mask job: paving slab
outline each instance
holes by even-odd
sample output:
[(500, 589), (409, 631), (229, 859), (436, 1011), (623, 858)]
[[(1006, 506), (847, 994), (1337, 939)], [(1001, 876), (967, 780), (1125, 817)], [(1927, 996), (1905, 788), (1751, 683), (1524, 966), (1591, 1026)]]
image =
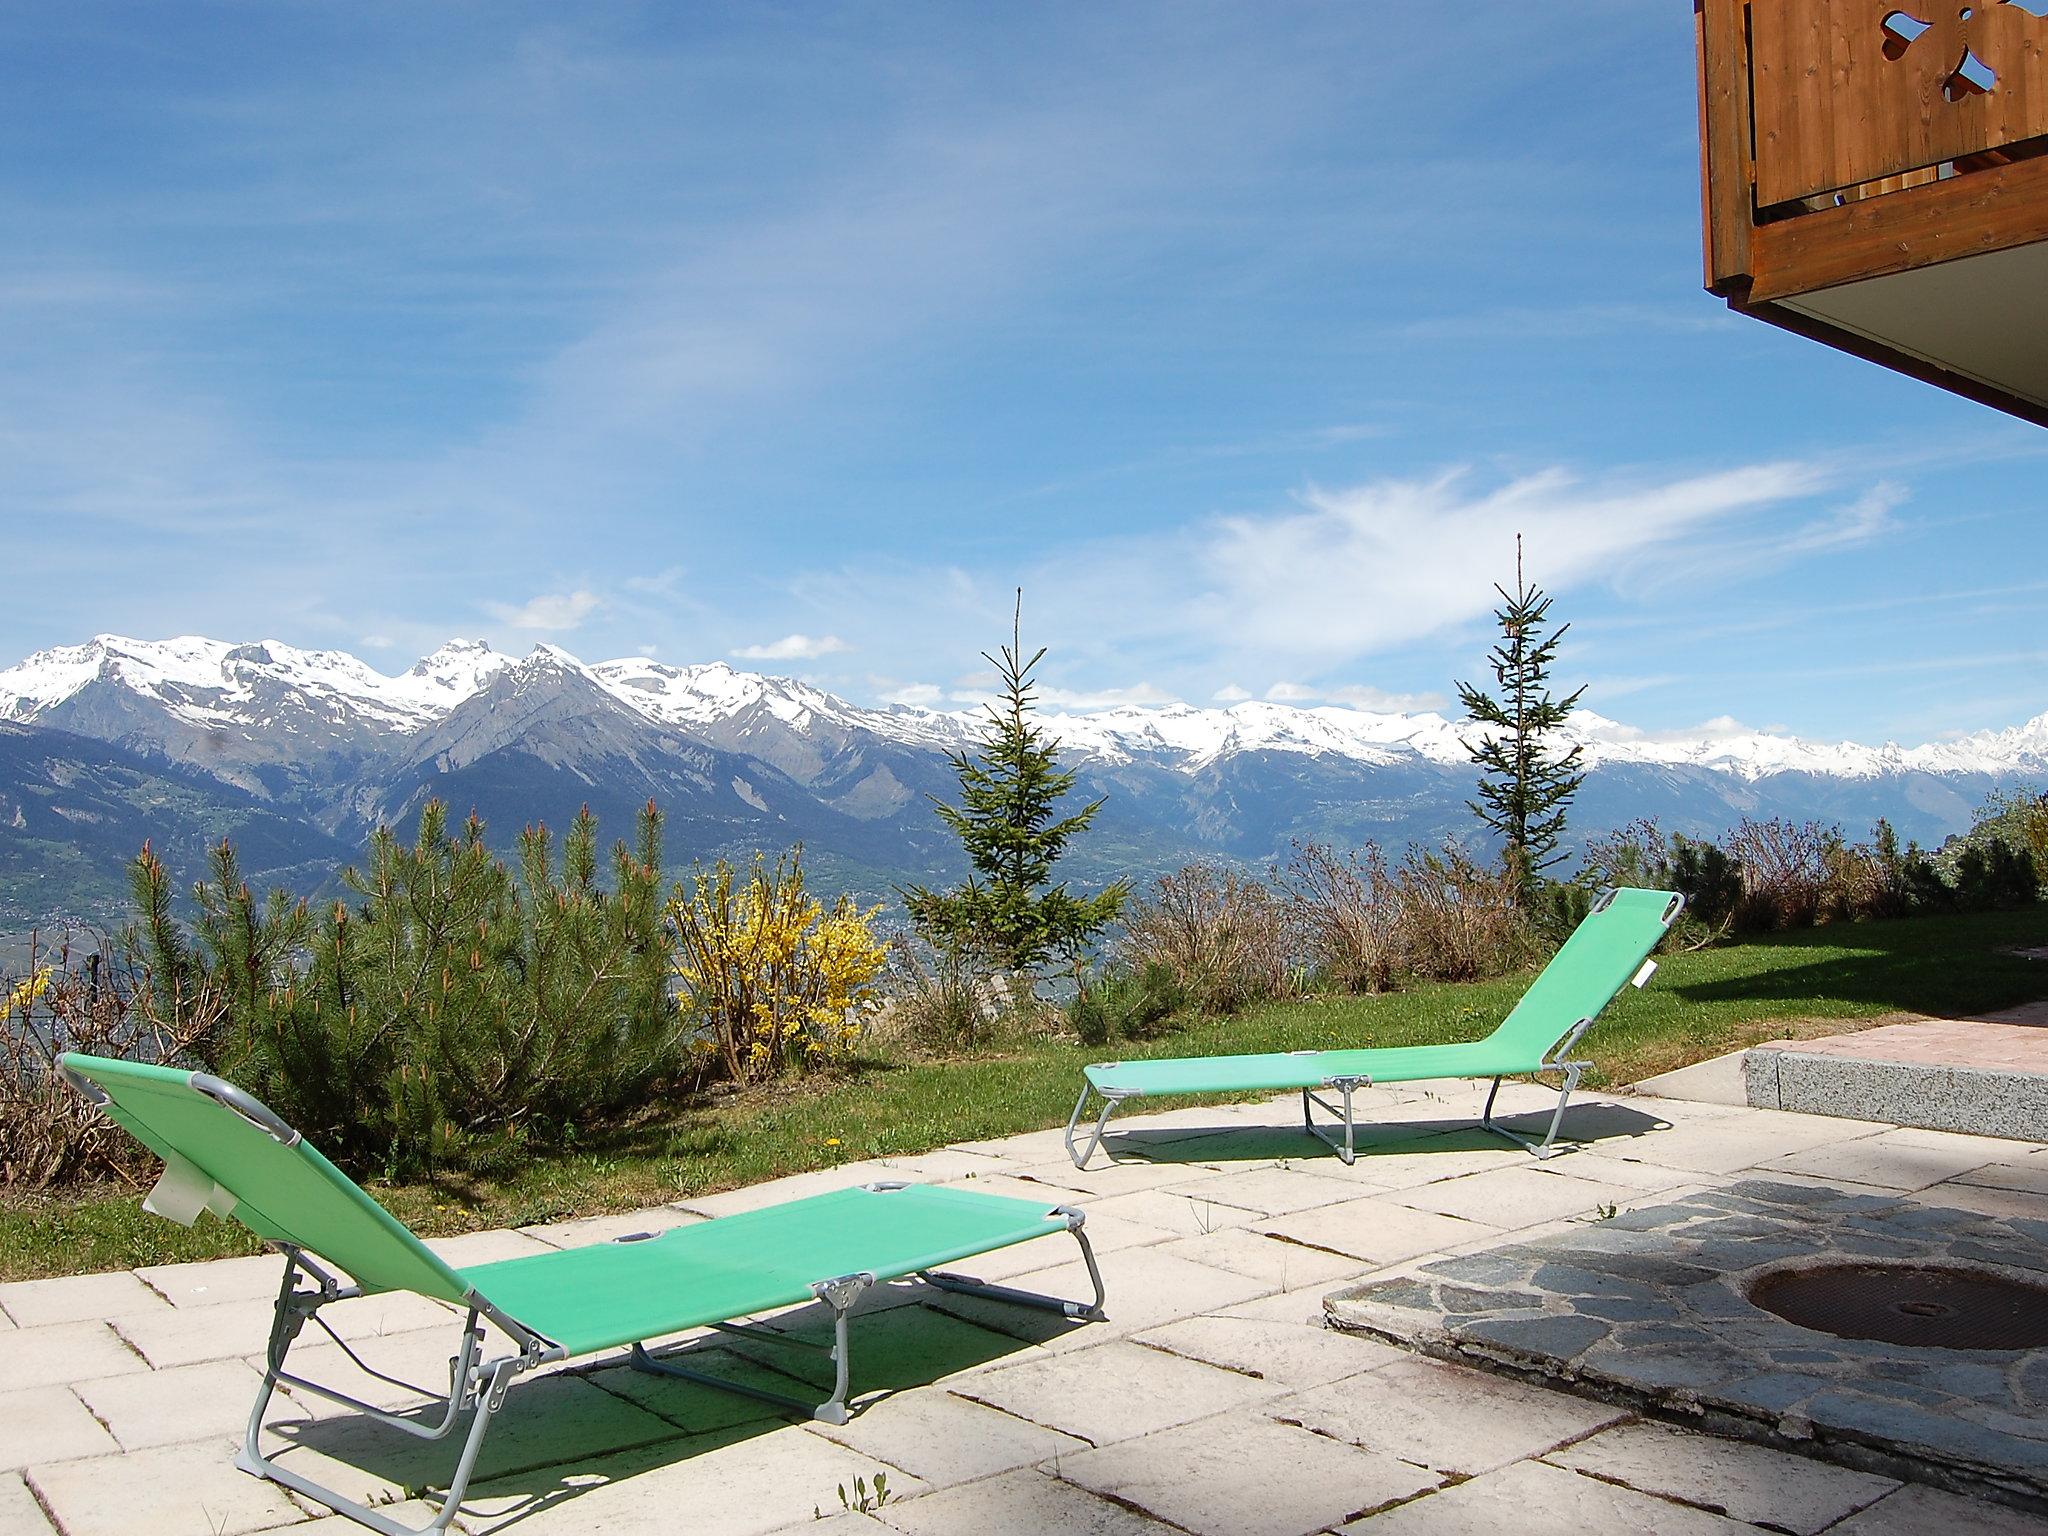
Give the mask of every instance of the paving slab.
[(1745, 1050), (1738, 1050), (1647, 1078), (1633, 1085), (1633, 1093), (1644, 1096), (1732, 1106), (1747, 1107), (1749, 1102), (1744, 1077)]
[(516, 1230), (489, 1230), (427, 1240), (426, 1245), (452, 1267), (459, 1268), (530, 1256), (551, 1251), (550, 1245)]
[[(982, 1297), (940, 1294), (932, 1298), (929, 1305), (1056, 1352), (1095, 1347), (1112, 1338), (1249, 1300), (1275, 1288), (1256, 1279), (1165, 1254), (1153, 1247), (1134, 1247), (1114, 1254), (1114, 1262), (1103, 1264), (1107, 1293), (1104, 1319), (1079, 1323), (1054, 1314)], [(1085, 1299), (1092, 1294), (1085, 1266), (1077, 1259), (1052, 1268), (1028, 1272), (1005, 1282), (1019, 1288), (1062, 1298)]]
[(1755, 1536), (1755, 1527), (1537, 1462), (1523, 1462), (1428, 1495), (1366, 1519), (1339, 1527), (1339, 1536), (1498, 1536), (1509, 1530), (1517, 1536), (1738, 1536)]
[[(893, 1309), (855, 1322), (850, 1329), (851, 1388), (856, 1404), (877, 1394), (914, 1389), (991, 1368), (1018, 1363), (1043, 1353), (1015, 1336), (986, 1328), (935, 1307), (913, 1305)], [(812, 1382), (821, 1398), (829, 1392), (835, 1367), (822, 1351), (833, 1341), (833, 1327), (828, 1309), (813, 1306), (776, 1321), (774, 1331), (814, 1346), (805, 1350), (747, 1338), (726, 1338), (724, 1348), (792, 1377)]]
[(22, 1477), (17, 1472), (0, 1473), (0, 1536), (57, 1536), (42, 1508)]
[(1163, 1187), (1166, 1193), (1216, 1201), (1267, 1216), (1277, 1216), (1358, 1197), (1360, 1181), (1286, 1164), (1277, 1163), (1215, 1174)]
[(1440, 1480), (1417, 1466), (1247, 1412), (1234, 1412), (1102, 1448), (1061, 1461), (1062, 1478), (1147, 1511), (1200, 1536), (1302, 1536), (1434, 1487)]
[(1166, 1428), (1278, 1395), (1279, 1387), (1242, 1374), (1121, 1340), (987, 1373), (955, 1386), (957, 1394), (1099, 1446)]
[(103, 1321), (55, 1324), (0, 1333), (0, 1379), (11, 1391), (147, 1370), (149, 1365)]
[(1831, 1529), (1830, 1536), (2048, 1536), (2048, 1518), (2001, 1506), (1977, 1502), (1918, 1485), (1906, 1485)]
[(1641, 1191), (1545, 1168), (1517, 1166), (1463, 1176), (1392, 1194), (1389, 1200), (1412, 1207), (1504, 1229), (1595, 1213), (1600, 1207), (1628, 1200)]
[(270, 1302), (247, 1300), (206, 1306), (176, 1307), (160, 1306), (150, 1312), (118, 1316), (109, 1320), (109, 1325), (156, 1370), (208, 1361), (246, 1357), (266, 1349), (274, 1312)]
[(242, 1257), (148, 1266), (135, 1270), (136, 1276), (176, 1308), (209, 1307), (225, 1303), (261, 1301), (267, 1305), (273, 1303), (281, 1284), (285, 1262), (280, 1254), (266, 1253)]
[(1551, 1463), (1613, 1483), (1798, 1536), (1812, 1536), (1899, 1488), (1897, 1480), (1836, 1466), (1742, 1442), (1678, 1431), (1665, 1425), (1639, 1422), (1620, 1425), (1547, 1456)]
[(1832, 1119), (1756, 1109), (1747, 1115), (1695, 1120), (1646, 1138), (1638, 1149), (1643, 1157), (1665, 1167), (1728, 1175), (1823, 1145), (1879, 1133), (1890, 1128), (1875, 1122)]
[(879, 1514), (885, 1526), (912, 1536), (1020, 1536), (1056, 1532), (1064, 1536), (1172, 1536), (1173, 1528), (1038, 1470), (1022, 1470), (887, 1505)]
[(793, 1175), (745, 1187), (702, 1196), (689, 1197), (673, 1202), (680, 1209), (706, 1216), (716, 1216), (757, 1209), (826, 1192), (841, 1190), (902, 1175), (879, 1160), (869, 1160)]
[(523, 1234), (555, 1248), (568, 1249), (639, 1235), (657, 1235), (707, 1218), (670, 1206), (657, 1206), (649, 1209), (535, 1225), (517, 1229)]
[(128, 1271), (116, 1271), (82, 1276), (0, 1283), (0, 1306), (20, 1328), (103, 1319), (118, 1315), (168, 1307), (163, 1297)]
[(682, 1529), (694, 1536), (754, 1536), (840, 1509), (837, 1488), (883, 1473), (892, 1496), (913, 1497), (923, 1486), (912, 1476), (793, 1425), (762, 1432), (741, 1431), (705, 1440), (678, 1440), (598, 1457), (563, 1462), (475, 1485), (465, 1500), (462, 1524), (470, 1532), (539, 1529), (553, 1536), (599, 1531), (608, 1536), (670, 1536)]
[(1105, 1217), (1134, 1221), (1173, 1237), (1197, 1236), (1255, 1221), (1260, 1213), (1198, 1193), (1199, 1184), (1186, 1193), (1155, 1189), (1139, 1190), (1095, 1200), (1086, 1207), (1090, 1223)]
[(886, 1167), (895, 1171), (893, 1176), (921, 1182), (939, 1183), (973, 1177), (993, 1176), (1012, 1173), (1027, 1165), (1014, 1157), (992, 1152), (975, 1152), (949, 1146), (914, 1155), (889, 1155), (879, 1160)]
[(2048, 1222), (2048, 1195), (1962, 1183), (1950, 1179), (1907, 1195), (1910, 1202), (1931, 1207), (1968, 1211), (2004, 1220)]
[[(289, 1370), (306, 1379), (359, 1398), (387, 1411), (399, 1411), (419, 1406), (426, 1398), (447, 1393), (451, 1360), (460, 1346), (459, 1330), (440, 1327), (353, 1341), (349, 1345), (372, 1369), (418, 1388), (418, 1392), (365, 1374), (340, 1347), (316, 1331), (304, 1333), (289, 1355)], [(273, 1401), (273, 1410), (288, 1418), (279, 1405), (294, 1404), (304, 1416), (316, 1418), (350, 1418), (356, 1410), (286, 1385)], [(260, 1375), (265, 1363), (262, 1354), (246, 1356), (245, 1364)]]
[(1411, 1357), (1361, 1375), (1316, 1387), (1269, 1403), (1266, 1410), (1275, 1417), (1299, 1422), (1303, 1427), (1449, 1474), (1471, 1476), (1545, 1453), (1628, 1417), (1621, 1409), (1450, 1365)]
[(65, 1536), (232, 1536), (304, 1520), (304, 1514), (279, 1486), (235, 1469), (233, 1442), (221, 1440), (33, 1466), (26, 1473), (28, 1484), (57, 1519)]
[(30, 1464), (104, 1454), (117, 1450), (119, 1446), (70, 1388), (60, 1386), (50, 1386), (0, 1393), (0, 1472), (15, 1471)]
[(1086, 1451), (1088, 1442), (936, 1388), (892, 1395), (866, 1406), (845, 1426), (813, 1424), (810, 1429), (856, 1452), (911, 1473), (932, 1488), (948, 1486)]
[(1022, 1173), (992, 1172), (969, 1175), (945, 1181), (950, 1186), (1051, 1205), (1086, 1206), (1099, 1197), (1093, 1192), (1061, 1184), (1035, 1173), (1026, 1176)]
[[(1224, 1171), (1221, 1165), (1192, 1159), (1176, 1161), (1155, 1161), (1138, 1158), (1110, 1161), (1098, 1152), (1086, 1169), (1076, 1169), (1067, 1158), (1025, 1168), (1016, 1176), (1043, 1182), (1058, 1188), (1069, 1188), (1096, 1198), (1182, 1183), (1204, 1174)], [(1212, 1138), (1201, 1138), (1205, 1145)]]
[[(498, 1478), (535, 1469), (545, 1470), (682, 1437), (674, 1425), (574, 1375), (561, 1374), (524, 1380), (514, 1385), (484, 1441), (478, 1463), (478, 1479)], [(264, 1447), (276, 1462), (363, 1503), (376, 1503), (446, 1486), (459, 1452), (458, 1436), (437, 1443), (419, 1440), (362, 1416), (335, 1416), (273, 1425)]]
[(1310, 1247), (1347, 1255), (1375, 1265), (1387, 1264), (1486, 1237), (1500, 1230), (1465, 1219), (1419, 1210), (1384, 1197), (1369, 1197), (1254, 1223), (1254, 1230)]
[(1602, 1152), (1579, 1150), (1559, 1160), (1555, 1171), (1579, 1178), (1627, 1187), (1640, 1192), (1652, 1192), (1697, 1185), (1703, 1177), (1698, 1171), (1664, 1166), (1646, 1153), (1640, 1157), (1624, 1151), (1612, 1155)]
[(1366, 1261), (1318, 1249), (1247, 1228), (1236, 1227), (1159, 1244), (1154, 1251), (1234, 1273), (1284, 1291), (1321, 1282), (1330, 1283), (1359, 1276), (1370, 1268)]
[(1265, 1380), (1285, 1388), (1301, 1389), (1352, 1376), (1412, 1357), (1394, 1346), (1305, 1322), (1282, 1322), (1243, 1317), (1203, 1316), (1178, 1321), (1134, 1336), (1133, 1342)]
[(821, 1518), (813, 1517), (798, 1524), (782, 1527), (770, 1536), (880, 1536), (888, 1529), (874, 1516), (843, 1510), (836, 1514)]
[[(261, 1383), (260, 1373), (238, 1360), (225, 1360), (75, 1384), (76, 1393), (126, 1451), (236, 1435), (243, 1429)], [(274, 1399), (272, 1416), (280, 1420), (304, 1417), (290, 1400)]]
[[(626, 1363), (585, 1371), (582, 1379), (623, 1401), (637, 1406), (695, 1437), (726, 1434), (742, 1426), (758, 1425), (773, 1428), (796, 1421), (790, 1410), (736, 1393), (681, 1379), (637, 1370)], [(719, 1346), (690, 1351), (686, 1365), (710, 1375), (799, 1399), (810, 1389), (809, 1384)]]
[(1906, 1191), (1918, 1190), (2027, 1150), (2024, 1144), (1933, 1130), (1899, 1129), (1838, 1143), (1814, 1147), (1768, 1160), (1762, 1166), (1769, 1169)]
[(2036, 1152), (2027, 1156), (1996, 1161), (1958, 1176), (1953, 1182), (2048, 1196), (2048, 1152)]

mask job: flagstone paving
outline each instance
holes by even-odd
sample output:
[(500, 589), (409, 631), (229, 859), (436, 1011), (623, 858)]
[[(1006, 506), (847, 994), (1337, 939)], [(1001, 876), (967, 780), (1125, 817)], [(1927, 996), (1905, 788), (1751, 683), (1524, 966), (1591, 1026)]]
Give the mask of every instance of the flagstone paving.
[[(1370, 1101), (1389, 1123), (1365, 1135), (1352, 1168), (1301, 1134), (1295, 1099), (1129, 1117), (1087, 1171), (1066, 1162), (1056, 1130), (864, 1162), (636, 1213), (462, 1237), (436, 1246), (467, 1263), (656, 1230), (878, 1178), (913, 1178), (1074, 1205), (1086, 1212), (1108, 1287), (1108, 1320), (1094, 1325), (907, 1285), (877, 1288), (853, 1324), (856, 1415), (845, 1427), (793, 1422), (771, 1406), (597, 1359), (518, 1385), (494, 1427), (457, 1529), (482, 1532), (872, 1533), (1274, 1536), (1653, 1531), (1681, 1536), (1773, 1530), (1805, 1536), (2048, 1536), (2048, 1517), (1641, 1419), (1627, 1410), (1433, 1360), (1322, 1326), (1324, 1294), (1768, 1177), (2048, 1223), (2048, 1149), (1678, 1098), (1593, 1097), (1566, 1119), (1581, 1149), (1543, 1163), (1474, 1130), (1484, 1084), (1377, 1090)], [(277, 1261), (235, 1259), (0, 1287), (0, 1536), (227, 1536), (264, 1531), (340, 1536), (357, 1527), (232, 1467), (233, 1433), (258, 1378)], [(279, 1394), (269, 1444), (281, 1460), (423, 1524), (453, 1448), (403, 1440), (329, 1403)], [(336, 1331), (374, 1368), (433, 1387), (444, 1381), (459, 1319), (438, 1304), (400, 1295), (334, 1308)], [(820, 1360), (756, 1340), (719, 1338), (712, 1368), (781, 1391), (817, 1390)], [(1051, 1245), (1024, 1244), (957, 1267), (1009, 1284), (1081, 1296), (1086, 1273)], [(400, 1388), (355, 1377), (340, 1345), (309, 1332), (294, 1363), (385, 1405), (409, 1400)], [(815, 1306), (768, 1318), (769, 1326), (815, 1342), (827, 1320)], [(1545, 1096), (1510, 1086), (1506, 1107), (1534, 1114)]]

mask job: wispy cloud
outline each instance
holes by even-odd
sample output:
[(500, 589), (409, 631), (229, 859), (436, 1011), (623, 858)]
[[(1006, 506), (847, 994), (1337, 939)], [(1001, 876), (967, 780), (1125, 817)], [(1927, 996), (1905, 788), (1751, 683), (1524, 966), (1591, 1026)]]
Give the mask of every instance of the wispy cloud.
[(589, 590), (580, 589), (567, 593), (538, 595), (520, 606), (488, 601), (482, 606), (502, 624), (516, 630), (532, 632), (567, 632), (579, 628), (601, 607), (601, 600)]
[(793, 633), (775, 641), (738, 647), (732, 653), (735, 657), (752, 660), (781, 661), (814, 659), (852, 649), (847, 642), (835, 635), (813, 637), (798, 633)]

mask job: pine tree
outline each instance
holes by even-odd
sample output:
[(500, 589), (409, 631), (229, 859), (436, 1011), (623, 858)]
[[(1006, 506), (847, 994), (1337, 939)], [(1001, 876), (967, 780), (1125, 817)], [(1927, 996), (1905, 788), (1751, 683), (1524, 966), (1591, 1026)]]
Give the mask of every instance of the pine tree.
[(1561, 861), (1559, 847), (1569, 802), (1583, 781), (1580, 745), (1553, 756), (1548, 740), (1574, 711), (1584, 687), (1559, 700), (1549, 690), (1550, 669), (1569, 624), (1547, 632), (1551, 597), (1527, 583), (1523, 573), (1521, 538), (1517, 535), (1517, 586), (1512, 593), (1496, 584), (1503, 605), (1494, 611), (1501, 638), (1488, 655), (1499, 697), (1459, 682), (1459, 696), (1468, 720), (1488, 729), (1477, 743), (1465, 742), (1467, 751), (1481, 770), (1478, 798), (1467, 805), (1501, 840), (1504, 869), (1525, 900), (1535, 893), (1543, 871)]
[(1075, 895), (1053, 877), (1054, 867), (1073, 840), (1088, 828), (1104, 802), (1099, 798), (1071, 815), (1056, 818), (1057, 804), (1072, 788), (1077, 775), (1059, 769), (1055, 745), (1034, 719), (1036, 686), (1032, 673), (1047, 652), (1043, 646), (1026, 659), (1021, 648), (1021, 589), (1010, 646), (983, 656), (998, 672), (1000, 702), (991, 705), (983, 741), (977, 753), (953, 752), (950, 760), (960, 784), (961, 804), (956, 807), (932, 798), (940, 816), (959, 838), (971, 869), (965, 884), (945, 893), (914, 886), (901, 892), (912, 919), (936, 944), (970, 949), (1011, 970), (1030, 970), (1057, 956), (1078, 961), (1083, 950), (1122, 910), (1129, 888), (1121, 881), (1088, 898)]

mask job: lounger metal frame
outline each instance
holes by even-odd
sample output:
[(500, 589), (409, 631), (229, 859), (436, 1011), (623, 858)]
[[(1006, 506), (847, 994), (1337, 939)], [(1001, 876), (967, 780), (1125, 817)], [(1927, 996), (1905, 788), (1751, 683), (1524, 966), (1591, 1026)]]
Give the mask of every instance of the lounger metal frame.
[[(571, 1357), (566, 1347), (525, 1326), (470, 1288), (462, 1298), (467, 1310), (458, 1351), (450, 1360), (446, 1396), (373, 1369), (317, 1314), (326, 1306), (365, 1295), (361, 1287), (341, 1281), (297, 1245), (273, 1243), (286, 1259), (265, 1354), (265, 1370), (234, 1465), (300, 1493), (386, 1536), (426, 1536), (447, 1530), (465, 1495), (489, 1427), (518, 1376)], [(267, 1409), (279, 1386), (327, 1399), (419, 1440), (448, 1439), (468, 1411), (469, 1421), (453, 1476), (437, 1513), (425, 1526), (408, 1526), (264, 1454), (259, 1443)], [(809, 1402), (678, 1365), (697, 1341), (687, 1341), (659, 1355), (634, 1342), (629, 1362), (638, 1369), (733, 1392), (835, 1425), (847, 1423), (850, 1380), (849, 1314), (878, 1277), (865, 1271), (818, 1280), (809, 1290), (833, 1312), (833, 1343), (824, 1346), (730, 1319), (707, 1325), (722, 1333), (825, 1353), (835, 1364), (834, 1388), (824, 1403)], [(394, 1412), (287, 1370), (288, 1353), (309, 1321), (316, 1322), (362, 1373), (428, 1400), (410, 1413)], [(936, 1289), (1052, 1311), (1081, 1322), (1102, 1319), (1106, 1290), (1079, 1208), (1054, 1206), (1079, 1246), (1094, 1294), (1088, 1302), (1064, 1300), (943, 1271), (916, 1271), (916, 1278)], [(286, 1147), (298, 1144), (301, 1135), (266, 1107), (229, 1082), (195, 1073), (189, 1083)], [(66, 1068), (66, 1081), (102, 1108), (112, 1100), (96, 1083)], [(486, 1321), (505, 1333), (515, 1352), (484, 1359)], [(878, 1193), (913, 1187), (909, 1181), (889, 1180), (861, 1186)], [(645, 1241), (655, 1235), (638, 1232), (614, 1241)]]

